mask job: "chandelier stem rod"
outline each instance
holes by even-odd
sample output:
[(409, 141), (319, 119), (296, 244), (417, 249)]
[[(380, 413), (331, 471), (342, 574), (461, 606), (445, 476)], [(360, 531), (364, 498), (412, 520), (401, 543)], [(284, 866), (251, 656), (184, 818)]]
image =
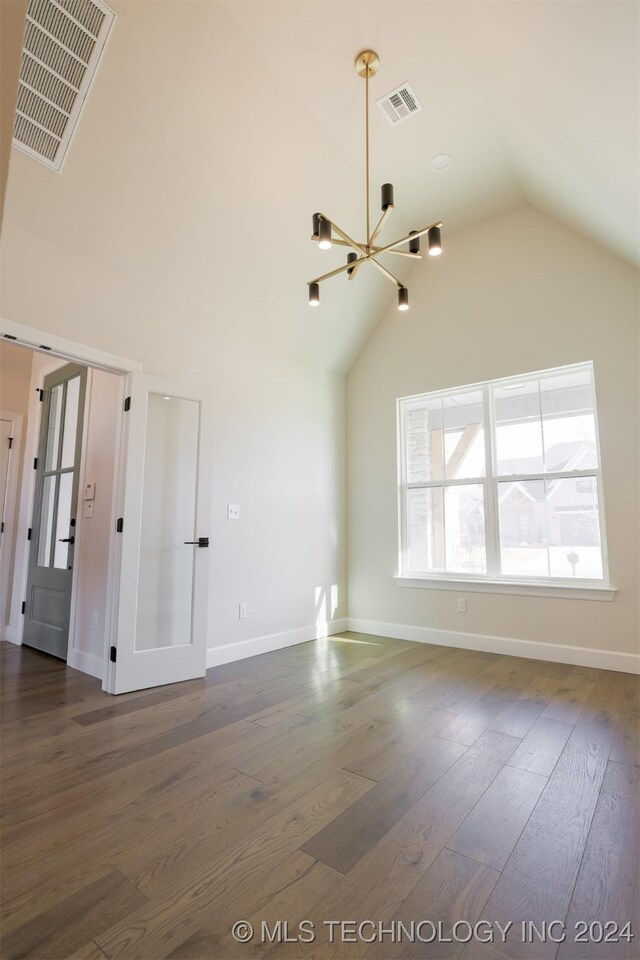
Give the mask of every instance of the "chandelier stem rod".
[(370, 237), (370, 209), (369, 158), (369, 67), (367, 63), (365, 78), (365, 138), (366, 142), (365, 155), (366, 209), (366, 243), (368, 248)]

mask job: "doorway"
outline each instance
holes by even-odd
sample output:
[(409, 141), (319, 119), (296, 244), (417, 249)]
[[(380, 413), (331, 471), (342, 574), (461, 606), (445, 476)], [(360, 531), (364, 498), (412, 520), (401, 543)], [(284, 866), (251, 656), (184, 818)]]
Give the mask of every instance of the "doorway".
[[(41, 361), (58, 357), (54, 377), (41, 385), (43, 414), (34, 433), (33, 420), (24, 450), (35, 450), (28, 510), (21, 501), (19, 523), (32, 530), (27, 550), (23, 545), (24, 573), (22, 580), (22, 608), (17, 640), (32, 645), (64, 658), (65, 622), (68, 626), (67, 664), (101, 678), (105, 692), (118, 693), (205, 676), (206, 669), (209, 532), (208, 526), (211, 486), (209, 402), (189, 386), (142, 374), (138, 364), (22, 325), (0, 320), (0, 336), (36, 351)], [(79, 611), (78, 577), (92, 567), (81, 555), (94, 540), (85, 525), (92, 523), (95, 482), (86, 472), (87, 418), (105, 407), (92, 401), (92, 380), (105, 373), (118, 384), (114, 453), (109, 462), (113, 480), (106, 534), (108, 543), (103, 616), (94, 608), (91, 627), (101, 627), (101, 652), (77, 648), (91, 632)], [(66, 433), (68, 447), (83, 448), (76, 473), (77, 454), (63, 456), (67, 400), (72, 421)], [(82, 418), (82, 368), (87, 374)], [(71, 601), (68, 609), (69, 573), (71, 577)]]

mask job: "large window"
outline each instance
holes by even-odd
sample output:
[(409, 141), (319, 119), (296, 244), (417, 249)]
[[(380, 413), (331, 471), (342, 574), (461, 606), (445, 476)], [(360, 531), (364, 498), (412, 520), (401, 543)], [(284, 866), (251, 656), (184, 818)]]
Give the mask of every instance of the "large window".
[(399, 400), (400, 500), (400, 576), (405, 577), (570, 584), (608, 580), (603, 540), (599, 454), (592, 364), (588, 363)]

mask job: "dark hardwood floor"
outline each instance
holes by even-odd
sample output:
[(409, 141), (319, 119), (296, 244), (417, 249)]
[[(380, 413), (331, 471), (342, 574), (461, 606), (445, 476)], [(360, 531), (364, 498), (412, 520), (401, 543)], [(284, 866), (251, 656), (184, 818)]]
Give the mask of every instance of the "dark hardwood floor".
[[(543, 958), (611, 960), (640, 957), (638, 811), (639, 705), (637, 676), (347, 633), (213, 669), (201, 680), (114, 698), (101, 692), (99, 682), (33, 651), (2, 643), (2, 958), (211, 958), (296, 957)], [(542, 941), (523, 937), (522, 921), (566, 923), (564, 943), (558, 923)], [(290, 942), (261, 942), (264, 921), (273, 932), (277, 921), (287, 921)], [(240, 919), (252, 923), (256, 937), (245, 945), (234, 940), (231, 928)], [(303, 919), (315, 926), (314, 942), (295, 942)], [(581, 920), (589, 924), (586, 942), (575, 942)], [(630, 922), (633, 940), (613, 940)], [(354, 921), (353, 925), (329, 927), (327, 921)], [(511, 921), (505, 943), (499, 931)]]

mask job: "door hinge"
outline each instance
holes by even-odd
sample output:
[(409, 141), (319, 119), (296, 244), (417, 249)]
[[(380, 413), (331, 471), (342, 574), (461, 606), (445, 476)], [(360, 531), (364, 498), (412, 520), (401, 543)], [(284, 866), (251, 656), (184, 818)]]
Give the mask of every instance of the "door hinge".
[(123, 518), (118, 518), (117, 521), (116, 526), (116, 530), (119, 534), (123, 532)]
[(124, 403), (124, 412), (128, 412), (131, 408), (131, 398), (130, 396), (125, 398)]
[(27, 540), (30, 541), (32, 536), (32, 528), (28, 528), (27, 536)]
[(43, 401), (44, 390), (41, 388), (36, 388), (36, 393), (38, 393), (40, 402), (44, 402)]
[(117, 658), (117, 649), (115, 646), (111, 646), (110, 651), (110, 661), (114, 663), (115, 663)]
[(4, 532), (5, 524), (3, 520), (0, 525), (0, 533)]
[(13, 444), (13, 437), (9, 437), (8, 440), (9, 445), (9, 449), (11, 449)]
[(38, 458), (34, 458), (33, 466), (34, 470), (36, 470), (38, 465)]
[(26, 611), (26, 601), (23, 601), (21, 607), (21, 613), (24, 615)]

